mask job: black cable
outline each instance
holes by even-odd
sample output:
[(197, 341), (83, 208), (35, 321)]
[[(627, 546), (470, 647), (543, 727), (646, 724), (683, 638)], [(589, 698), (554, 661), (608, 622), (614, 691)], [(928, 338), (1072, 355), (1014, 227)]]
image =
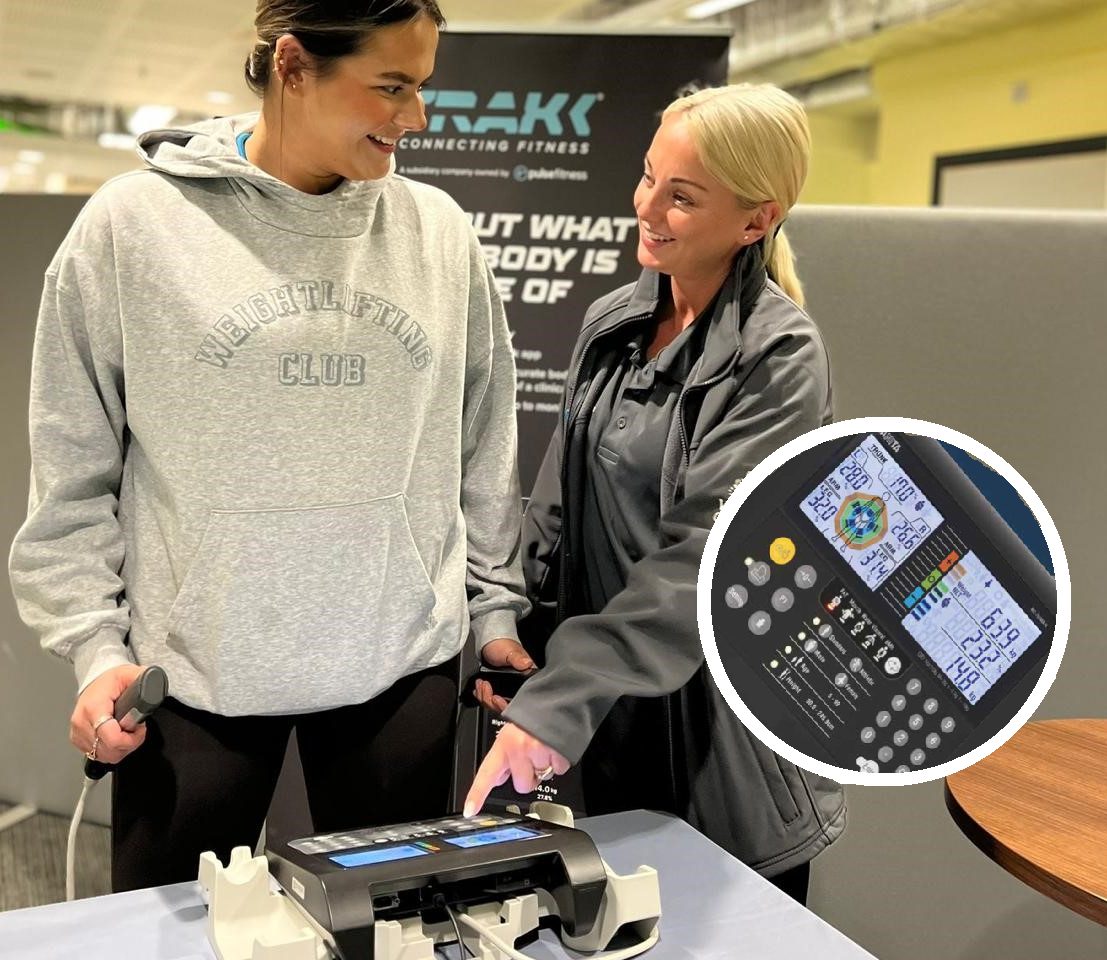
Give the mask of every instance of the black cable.
[(461, 960), (465, 960), (472, 953), (464, 942), (456, 918), (452, 909), (448, 904), (445, 904), (445, 908), (455, 931), (459, 947), (459, 955)]

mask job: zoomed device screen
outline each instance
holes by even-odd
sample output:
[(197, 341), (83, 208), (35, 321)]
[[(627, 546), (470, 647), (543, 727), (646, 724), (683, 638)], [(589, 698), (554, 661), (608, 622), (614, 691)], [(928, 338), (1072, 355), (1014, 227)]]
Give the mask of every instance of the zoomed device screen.
[(800, 509), (866, 584), (875, 591), (943, 521), (943, 516), (875, 436), (870, 435), (801, 500)]
[(394, 861), (427, 855), (428, 851), (412, 845), (406, 845), (398, 847), (373, 848), (357, 852), (332, 856), (328, 858), (341, 866), (349, 868)]
[(470, 848), (505, 842), (532, 838), (542, 835), (540, 832), (523, 828), (512, 827), (501, 828), (473, 833), (467, 833), (456, 837), (444, 838), (447, 843), (464, 848)]
[(973, 705), (981, 698), (1032, 644), (1043, 633), (976, 555), (970, 552), (943, 579), (936, 589), (903, 618), (902, 625)]

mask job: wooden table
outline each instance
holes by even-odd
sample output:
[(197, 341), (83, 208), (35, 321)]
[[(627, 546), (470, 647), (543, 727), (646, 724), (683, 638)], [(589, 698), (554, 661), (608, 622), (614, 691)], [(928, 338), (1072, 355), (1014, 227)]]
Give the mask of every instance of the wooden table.
[(1107, 926), (1107, 719), (1073, 719), (1031, 722), (985, 759), (945, 779), (946, 805), (958, 826), (983, 852), (1025, 883), (1082, 915)]

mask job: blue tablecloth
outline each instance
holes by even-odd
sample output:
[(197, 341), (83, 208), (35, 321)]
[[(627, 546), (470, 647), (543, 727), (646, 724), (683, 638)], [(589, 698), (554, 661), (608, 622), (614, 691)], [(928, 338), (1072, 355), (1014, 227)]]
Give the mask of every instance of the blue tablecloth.
[[(815, 956), (822, 960), (873, 960), (870, 954), (678, 819), (642, 811), (584, 819), (577, 824), (594, 838), (603, 856), (617, 873), (630, 873), (643, 863), (657, 868), (660, 878), (662, 907), (661, 942), (645, 956), (652, 960), (791, 960)], [(215, 960), (206, 935), (206, 912), (196, 883), (184, 883), (151, 889), (0, 913), (0, 955), (28, 960)], [(557, 960), (570, 956), (551, 932), (543, 931), (541, 939), (524, 950), (536, 960)]]

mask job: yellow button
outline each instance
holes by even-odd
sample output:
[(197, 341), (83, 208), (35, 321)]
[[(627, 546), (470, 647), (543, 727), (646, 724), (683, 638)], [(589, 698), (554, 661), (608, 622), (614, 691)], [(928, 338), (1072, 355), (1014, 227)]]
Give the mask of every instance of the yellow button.
[(778, 538), (771, 544), (769, 553), (772, 561), (779, 565), (783, 565), (788, 563), (795, 557), (796, 549), (794, 544), (789, 538)]

